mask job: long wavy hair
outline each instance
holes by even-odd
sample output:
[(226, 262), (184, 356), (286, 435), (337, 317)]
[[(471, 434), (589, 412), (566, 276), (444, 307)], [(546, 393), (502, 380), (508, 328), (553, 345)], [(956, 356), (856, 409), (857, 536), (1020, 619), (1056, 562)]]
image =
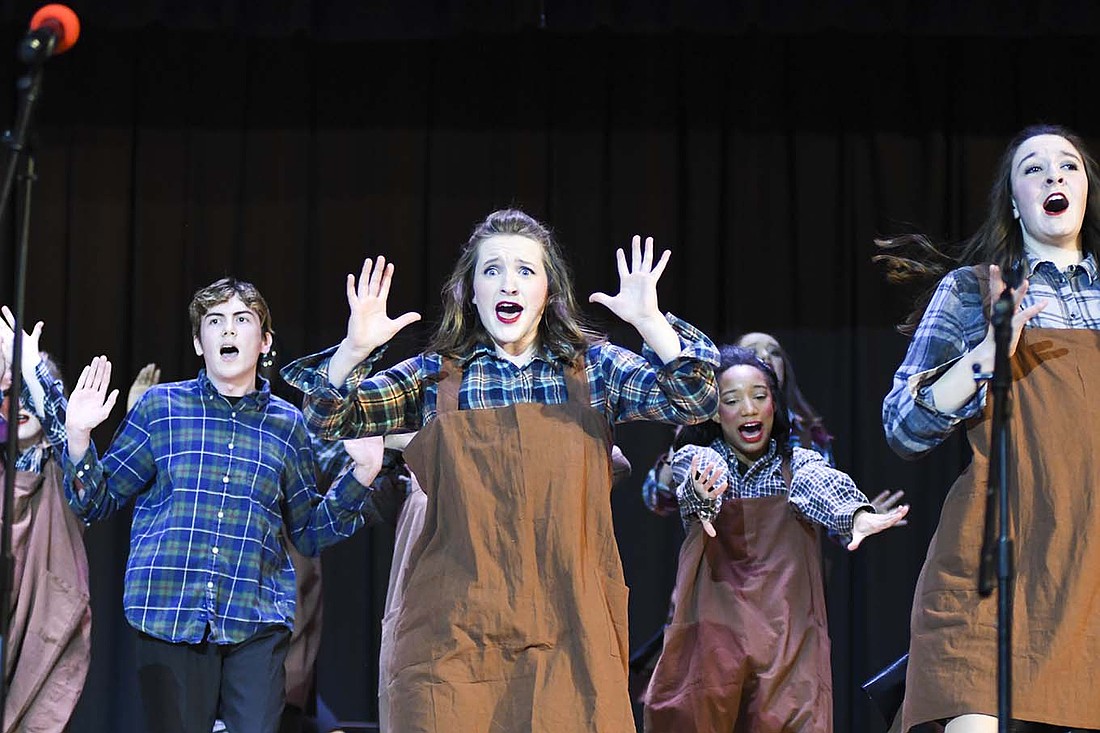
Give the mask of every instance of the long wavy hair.
[(989, 195), (987, 216), (976, 232), (961, 243), (935, 246), (927, 236), (919, 234), (905, 234), (894, 237), (875, 239), (875, 245), (883, 251), (871, 259), (885, 265), (887, 279), (893, 283), (916, 284), (924, 288), (914, 304), (914, 309), (897, 329), (910, 336), (915, 330), (930, 300), (936, 284), (949, 270), (963, 266), (988, 263), (998, 265), (1009, 281), (1018, 279), (1022, 273), (1024, 249), (1021, 227), (1013, 214), (1011, 180), (1013, 158), (1022, 144), (1031, 138), (1041, 135), (1056, 135), (1065, 138), (1081, 154), (1088, 183), (1088, 191), (1081, 234), (1082, 250), (1100, 260), (1100, 169), (1079, 135), (1061, 125), (1037, 124), (1022, 129), (1011, 141), (1000, 158)]
[[(779, 386), (777, 375), (770, 365), (761, 359), (751, 350), (730, 344), (720, 346), (720, 365), (715, 371), (717, 379), (733, 366), (746, 365), (756, 368), (765, 375), (774, 405), (774, 417), (770, 438), (775, 440), (779, 454), (786, 457), (790, 456), (793, 449), (790, 443), (791, 426), (786, 398)], [(673, 447), (677, 449), (689, 444), (708, 446), (718, 439), (725, 439), (721, 424), (716, 420), (712, 419), (695, 425), (685, 426), (676, 435)]]
[(591, 329), (585, 322), (576, 301), (570, 269), (550, 229), (524, 212), (516, 209), (506, 209), (493, 212), (475, 226), (451, 274), (442, 289), (443, 315), (427, 349), (456, 359), (465, 356), (479, 343), (492, 344), (473, 303), (473, 280), (480, 244), (491, 237), (502, 235), (521, 236), (541, 244), (548, 283), (546, 304), (538, 328), (539, 343), (558, 357), (571, 362), (582, 356), (591, 344), (605, 340), (605, 336)]

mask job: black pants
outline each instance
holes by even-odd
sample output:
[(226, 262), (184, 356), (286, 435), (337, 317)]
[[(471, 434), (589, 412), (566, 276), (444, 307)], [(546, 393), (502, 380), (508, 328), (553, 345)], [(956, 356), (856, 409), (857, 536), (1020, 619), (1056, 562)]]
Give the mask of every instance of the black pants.
[(210, 733), (216, 717), (220, 717), (231, 733), (274, 733), (278, 728), (285, 692), (284, 664), (291, 632), (285, 626), (273, 625), (263, 629), (253, 637), (241, 643), (220, 645), (204, 641), (198, 644), (169, 643), (137, 631), (136, 653), (139, 685), (148, 733)]

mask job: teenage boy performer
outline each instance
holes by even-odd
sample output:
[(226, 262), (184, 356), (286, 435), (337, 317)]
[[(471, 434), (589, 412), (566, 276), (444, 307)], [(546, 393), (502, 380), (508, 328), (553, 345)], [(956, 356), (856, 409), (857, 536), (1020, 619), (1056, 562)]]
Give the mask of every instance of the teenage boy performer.
[(300, 410), (272, 394), (267, 380), (257, 379), (257, 364), (272, 348), (271, 318), (264, 299), (252, 284), (227, 277), (197, 291), (189, 307), (195, 349), (206, 365), (195, 380), (153, 386), (126, 416), (105, 456), (98, 458), (89, 433), (108, 416), (119, 390), (108, 392), (111, 364), (100, 356), (84, 369), (68, 402), (65, 485), (70, 506), (87, 522), (102, 519), (134, 499), (130, 554), (125, 577), (124, 606), (127, 621), (135, 628), (138, 677), (148, 730), (153, 733), (206, 732), (218, 715), (234, 733), (269, 733), (276, 730), (283, 703), (285, 658), (295, 610), (295, 575), (282, 535), (284, 531), (298, 551), (311, 556), (362, 527), (368, 487), (381, 465), (381, 442), (346, 445), (356, 464), (322, 497), (316, 490), (314, 451)]

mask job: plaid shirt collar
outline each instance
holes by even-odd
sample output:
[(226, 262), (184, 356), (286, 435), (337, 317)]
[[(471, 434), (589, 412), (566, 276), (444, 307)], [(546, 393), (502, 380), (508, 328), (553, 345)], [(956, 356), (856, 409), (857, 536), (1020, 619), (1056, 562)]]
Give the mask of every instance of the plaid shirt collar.
[[(1089, 284), (1095, 283), (1097, 279), (1098, 271), (1096, 260), (1093, 254), (1089, 253), (1076, 267), (1084, 271), (1088, 279)], [(1050, 261), (1041, 258), (1030, 252), (1025, 251), (1029, 279), (1034, 276), (1041, 265)]]
[[(257, 373), (257, 389), (241, 397), (236, 405), (236, 409), (262, 411), (267, 407), (271, 398), (270, 382)], [(200, 369), (197, 379), (201, 390), (206, 394), (212, 396), (222, 396), (208, 376), (205, 369)]]
[[(480, 342), (471, 350), (469, 355), (458, 361), (464, 367), (471, 362), (477, 359), (487, 355), (495, 359), (500, 359), (495, 344)], [(564, 361), (552, 352), (549, 348), (543, 345), (535, 352), (531, 361), (539, 360), (551, 365), (555, 364), (553, 363)]]

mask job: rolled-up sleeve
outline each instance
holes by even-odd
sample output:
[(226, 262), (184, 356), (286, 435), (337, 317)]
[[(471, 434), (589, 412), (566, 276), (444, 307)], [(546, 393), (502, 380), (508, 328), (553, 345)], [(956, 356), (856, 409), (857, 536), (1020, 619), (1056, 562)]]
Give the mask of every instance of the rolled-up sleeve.
[(680, 338), (681, 350), (680, 355), (664, 365), (653, 350), (644, 345), (641, 356), (622, 348), (606, 345), (602, 349), (602, 372), (608, 388), (607, 395), (609, 412), (615, 422), (643, 420), (683, 424), (695, 424), (710, 418), (717, 411), (718, 395), (714, 372), (719, 363), (719, 354), (712, 341), (699, 330), (668, 313), (666, 317)]
[(331, 385), (328, 378), (328, 367), (336, 346), (326, 351), (299, 359), (283, 368), (280, 373), (287, 382), (305, 394), (302, 410), (309, 429), (322, 439), (333, 440), (379, 435), (391, 431), (416, 430), (421, 427), (421, 394), (425, 374), (422, 356), (414, 357), (371, 376), (373, 367), (383, 353), (381, 348), (356, 367), (340, 387)]
[(909, 459), (921, 456), (940, 444), (965, 420), (980, 414), (984, 406), (986, 390), (984, 386), (961, 408), (953, 412), (944, 412), (936, 408), (931, 395), (931, 385), (960, 358), (984, 338), (987, 329), (978, 281), (969, 267), (950, 272), (937, 287), (911, 342), (903, 362), (894, 375), (892, 390), (884, 399), (882, 417), (886, 441), (899, 456)]

